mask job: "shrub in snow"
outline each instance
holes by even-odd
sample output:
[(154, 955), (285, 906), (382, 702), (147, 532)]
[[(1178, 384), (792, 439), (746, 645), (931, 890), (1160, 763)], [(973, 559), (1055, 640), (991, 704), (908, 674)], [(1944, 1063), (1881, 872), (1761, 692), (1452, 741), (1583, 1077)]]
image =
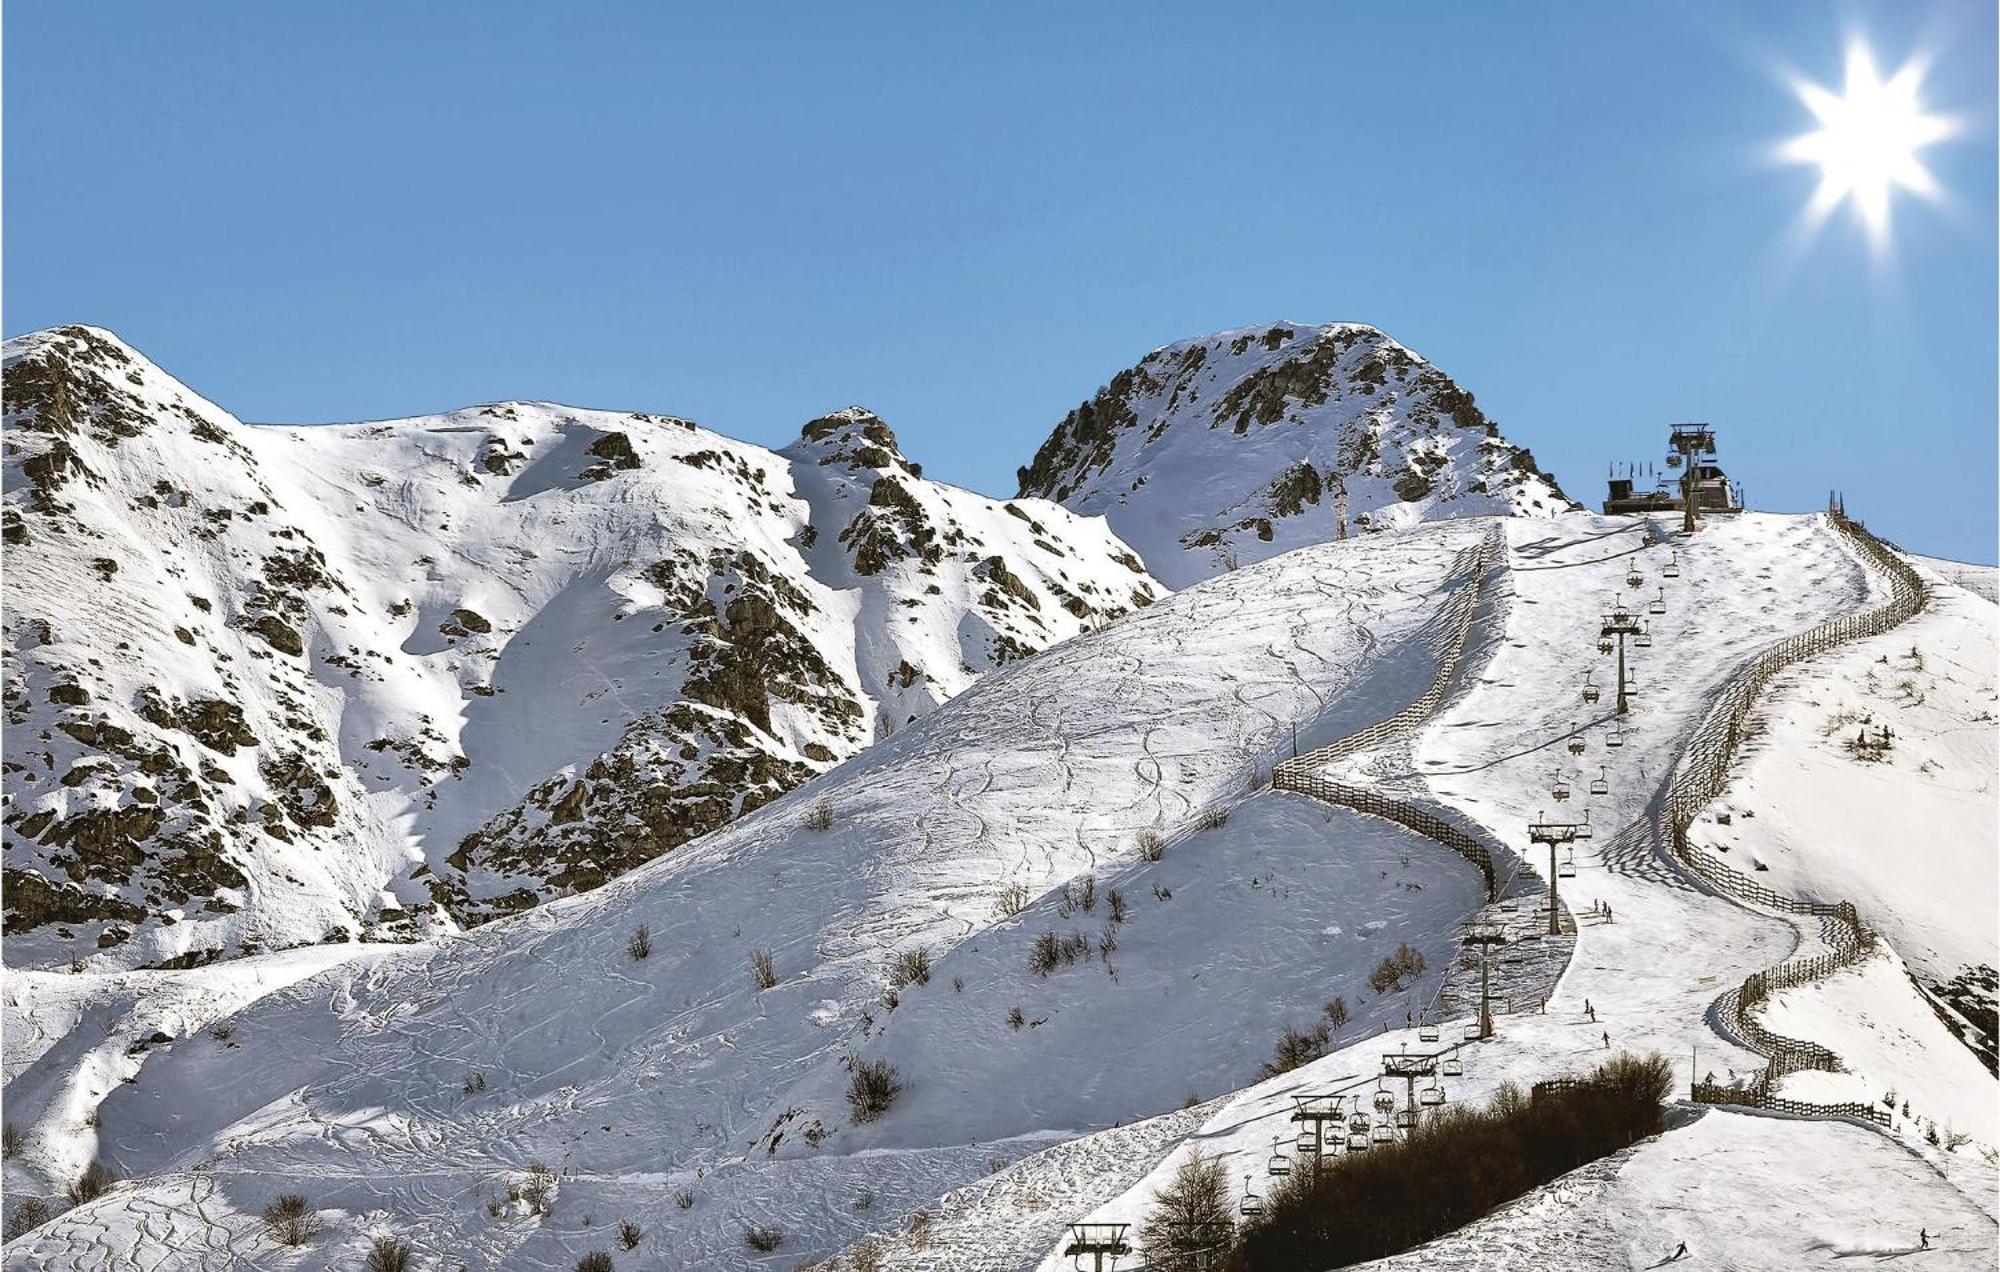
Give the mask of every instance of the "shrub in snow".
[(895, 988), (927, 984), (930, 978), (931, 960), (928, 950), (922, 946), (901, 952), (891, 972), (891, 985)]
[(1399, 945), (1395, 953), (1383, 959), (1370, 974), (1367, 982), (1379, 995), (1403, 989), (1407, 981), (1420, 977), (1426, 969), (1427, 964), (1423, 953), (1404, 943)]
[(767, 949), (752, 951), (751, 960), (755, 984), (760, 991), (770, 989), (778, 983), (772, 952)]
[(689, 1189), (682, 1189), (675, 1194), (675, 1200), (677, 1207), (683, 1210), (691, 1209), (695, 1202), (695, 1193)]
[(808, 829), (823, 832), (830, 829), (834, 822), (834, 810), (830, 800), (822, 797), (809, 808), (804, 818), (804, 823)]
[(298, 1246), (305, 1244), (324, 1226), (301, 1194), (283, 1194), (265, 1208), (262, 1217), (267, 1233), (281, 1245)]
[(1121, 924), (1125, 921), (1127, 910), (1125, 898), (1121, 890), (1114, 888), (1108, 890), (1106, 894), (1109, 921), (1113, 924)]
[(619, 1223), (618, 1229), (618, 1238), (620, 1246), (627, 1250), (635, 1249), (643, 1239), (643, 1230), (637, 1225), (629, 1221)]
[(0, 1158), (11, 1158), (19, 1152), (24, 1142), (24, 1136), (18, 1127), (9, 1123), (0, 1127)]
[(1277, 1043), (1272, 1060), (1259, 1066), (1258, 1077), (1265, 1079), (1290, 1071), (1325, 1055), (1330, 1039), (1329, 1027), (1323, 1022), (1308, 1030), (1301, 1030), (1288, 1026)]
[(614, 1264), (612, 1257), (608, 1252), (596, 1251), (585, 1255), (575, 1264), (575, 1272), (613, 1272)]
[(51, 1208), (45, 1200), (37, 1197), (30, 1197), (22, 1200), (17, 1204), (14, 1215), (7, 1222), (3, 1239), (10, 1241), (47, 1222), (52, 1216)]
[(117, 1176), (99, 1162), (94, 1159), (67, 1189), (66, 1194), (72, 1204), (80, 1205), (96, 1199), (117, 1182)]
[(1163, 857), (1165, 845), (1164, 837), (1157, 830), (1147, 829), (1140, 832), (1137, 841), (1142, 858), (1149, 862), (1157, 862)]
[(873, 1240), (865, 1239), (851, 1249), (849, 1261), (852, 1272), (882, 1272), (885, 1266), (880, 1247)]
[(519, 1199), (525, 1203), (530, 1213), (536, 1215), (546, 1215), (552, 1210), (555, 1193), (555, 1173), (551, 1167), (541, 1161), (534, 1161), (529, 1164), (526, 1177), (519, 1187)]
[(1025, 885), (1016, 883), (1007, 885), (1000, 893), (997, 902), (998, 911), (1004, 917), (1010, 917), (1019, 913), (1029, 905), (1030, 893)]
[(745, 1241), (751, 1249), (763, 1253), (774, 1251), (782, 1244), (784, 1233), (780, 1227), (773, 1225), (762, 1225), (750, 1224), (745, 1227)]
[(365, 1266), (367, 1272), (406, 1272), (412, 1251), (408, 1243), (390, 1235), (377, 1235), (372, 1238), (369, 1254)]
[(1197, 1145), (1177, 1168), (1170, 1182), (1157, 1193), (1140, 1226), (1140, 1239), (1149, 1269), (1160, 1269), (1164, 1272), (1192, 1272), (1209, 1266), (1208, 1255), (1226, 1249), (1233, 1237), (1235, 1208), (1231, 1203), (1226, 1163), (1221, 1157), (1207, 1157)]
[(883, 1060), (856, 1060), (852, 1067), (847, 1097), (855, 1123), (867, 1123), (876, 1120), (889, 1110), (902, 1089), (896, 1068)]
[(1218, 829), (1226, 823), (1229, 809), (1225, 806), (1217, 805), (1202, 809), (1194, 818), (1194, 825), (1197, 830), (1211, 830)]
[(1336, 996), (1326, 1004), (1323, 1013), (1330, 1026), (1337, 1030), (1349, 1022), (1350, 1018), (1349, 1011), (1343, 996)]
[(1074, 932), (1060, 937), (1052, 932), (1043, 932), (1038, 937), (1030, 955), (1030, 967), (1037, 975), (1046, 976), (1059, 967), (1071, 965), (1087, 957), (1090, 949), (1090, 940), (1082, 934)]
[(650, 930), (648, 925), (640, 924), (629, 937), (627, 949), (630, 957), (636, 960), (644, 960), (649, 956), (651, 948)]

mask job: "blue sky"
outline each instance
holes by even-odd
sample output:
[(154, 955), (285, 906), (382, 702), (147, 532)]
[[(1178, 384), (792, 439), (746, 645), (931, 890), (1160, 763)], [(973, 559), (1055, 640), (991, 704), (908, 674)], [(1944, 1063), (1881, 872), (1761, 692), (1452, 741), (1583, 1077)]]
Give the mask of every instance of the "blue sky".
[[(1000, 495), (1065, 410), (1155, 345), (1273, 319), (1373, 322), (1440, 365), (1581, 498), (1598, 499), (1607, 460), (1655, 457), (1667, 422), (1708, 419), (1755, 507), (1808, 510), (1841, 486), (1854, 513), (1913, 549), (1995, 560), (1994, 5), (1764, 3), (1176, 5), (10, 4), (5, 19), (4, 327), (9, 334), (74, 320), (108, 326), (242, 418), (291, 422), (385, 417), (516, 396), (679, 413), (736, 436), (781, 445), (811, 416), (856, 401), (882, 412), (930, 474)], [(1879, 260), (1845, 210), (1802, 244), (1794, 231), (1816, 177), (1770, 153), (1812, 123), (1784, 79), (1789, 71), (1838, 87), (1847, 41), (1864, 36), (1887, 67), (1927, 54), (1926, 104), (1960, 119), (1962, 134), (1925, 152), (1948, 202), (1897, 201), (1891, 253)]]

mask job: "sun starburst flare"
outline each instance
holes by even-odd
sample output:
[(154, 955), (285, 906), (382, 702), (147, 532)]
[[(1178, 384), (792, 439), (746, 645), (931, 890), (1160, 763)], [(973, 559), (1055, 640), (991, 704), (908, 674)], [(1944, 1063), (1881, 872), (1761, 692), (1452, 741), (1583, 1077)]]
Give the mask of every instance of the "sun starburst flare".
[(1888, 241), (1892, 192), (1899, 188), (1933, 201), (1941, 197), (1940, 186), (1918, 158), (1919, 151), (1952, 135), (1956, 126), (1951, 118), (1926, 112), (1919, 98), (1924, 66), (1915, 59), (1884, 80), (1869, 50), (1858, 42), (1849, 48), (1842, 93), (1800, 79), (1794, 89), (1821, 127), (1785, 144), (1779, 152), (1785, 160), (1818, 165), (1821, 179), (1806, 209), (1807, 229), (1816, 229), (1844, 202), (1851, 201), (1872, 245), (1879, 249)]

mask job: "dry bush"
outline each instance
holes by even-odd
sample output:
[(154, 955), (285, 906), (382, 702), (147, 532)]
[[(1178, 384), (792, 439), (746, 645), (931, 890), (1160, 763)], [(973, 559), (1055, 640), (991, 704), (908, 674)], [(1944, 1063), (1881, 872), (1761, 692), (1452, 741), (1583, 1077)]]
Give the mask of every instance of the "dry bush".
[(675, 1201), (678, 1208), (684, 1210), (691, 1209), (695, 1202), (695, 1193), (690, 1189), (683, 1189), (676, 1192)]
[(0, 1125), (0, 1158), (13, 1158), (24, 1146), (25, 1138), (19, 1127), (11, 1123)]
[(617, 1232), (620, 1246), (627, 1250), (635, 1249), (641, 1243), (644, 1235), (643, 1231), (638, 1225), (628, 1221), (619, 1223)]
[(901, 952), (891, 972), (891, 986), (898, 989), (908, 986), (919, 986), (927, 984), (930, 978), (931, 958), (928, 950), (922, 946)]
[(104, 1194), (113, 1185), (118, 1182), (118, 1177), (100, 1162), (93, 1160), (66, 1190), (66, 1194), (72, 1205), (80, 1205), (93, 1200)]
[(1106, 899), (1109, 921), (1114, 925), (1123, 923), (1127, 915), (1127, 906), (1124, 895), (1120, 889), (1112, 888), (1107, 891)]
[(1258, 1073), (1260, 1080), (1288, 1072), (1325, 1055), (1330, 1041), (1330, 1032), (1327, 1024), (1322, 1022), (1305, 1031), (1288, 1026), (1275, 1046), (1273, 1059), (1260, 1065)]
[(1203, 809), (1195, 815), (1193, 822), (1194, 828), (1199, 831), (1207, 831), (1221, 828), (1228, 821), (1229, 809), (1224, 805), (1214, 805)]
[(745, 1242), (752, 1250), (762, 1253), (768, 1253), (776, 1250), (782, 1244), (784, 1237), (783, 1229), (775, 1225), (747, 1224), (745, 1228)]
[(614, 1264), (612, 1256), (607, 1252), (595, 1251), (586, 1254), (575, 1264), (575, 1272), (614, 1272)]
[(1075, 964), (1088, 956), (1090, 949), (1090, 939), (1076, 931), (1064, 937), (1051, 932), (1043, 932), (1038, 936), (1030, 956), (1030, 969), (1038, 975), (1045, 977), (1058, 968)]
[(390, 1235), (375, 1235), (371, 1240), (370, 1250), (365, 1265), (366, 1272), (406, 1272), (413, 1250), (408, 1243)]
[(1027, 908), (1031, 899), (1028, 888), (1024, 884), (1014, 883), (1006, 886), (1001, 890), (997, 902), (998, 911), (1004, 917), (1011, 917), (1018, 914)]
[(547, 1215), (552, 1210), (556, 1189), (555, 1171), (546, 1164), (538, 1160), (531, 1161), (527, 1169), (527, 1174), (519, 1189), (520, 1198), (525, 1202), (532, 1215)]
[(649, 926), (641, 923), (632, 933), (628, 941), (627, 950), (630, 957), (636, 961), (645, 960), (650, 954), (652, 946)]
[(23, 1198), (17, 1205), (14, 1214), (8, 1221), (4, 1231), (4, 1239), (9, 1242), (49, 1221), (53, 1212), (47, 1201), (38, 1197)]
[(751, 959), (755, 984), (759, 991), (767, 990), (775, 986), (779, 979), (775, 971), (774, 956), (769, 949), (760, 949), (752, 952)]
[(823, 797), (810, 806), (803, 819), (804, 824), (808, 829), (818, 832), (828, 831), (834, 823), (834, 809), (830, 800)]
[(854, 1121), (858, 1124), (876, 1121), (891, 1108), (902, 1089), (897, 1069), (884, 1060), (857, 1060), (852, 1065), (847, 1098)]
[(1142, 858), (1149, 862), (1158, 862), (1164, 856), (1165, 840), (1158, 830), (1148, 828), (1138, 833), (1137, 842)]
[(304, 1245), (322, 1230), (323, 1223), (302, 1194), (288, 1193), (280, 1196), (266, 1207), (262, 1214), (263, 1223), (268, 1234), (281, 1245), (294, 1247)]
[(1370, 974), (1367, 982), (1379, 995), (1403, 989), (1406, 982), (1422, 976), (1428, 966), (1424, 954), (1405, 943), (1401, 943), (1393, 954), (1384, 958)]

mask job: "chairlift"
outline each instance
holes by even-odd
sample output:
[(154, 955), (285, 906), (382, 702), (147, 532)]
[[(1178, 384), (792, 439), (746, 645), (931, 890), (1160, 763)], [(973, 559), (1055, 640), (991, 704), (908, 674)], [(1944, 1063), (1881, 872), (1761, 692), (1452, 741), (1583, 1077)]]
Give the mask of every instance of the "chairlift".
[(1591, 821), (1591, 810), (1587, 808), (1584, 811), (1584, 820), (1573, 828), (1573, 837), (1577, 840), (1588, 841), (1594, 837), (1594, 828)]
[(1610, 639), (1606, 638), (1598, 641), (1598, 653), (1607, 655), (1613, 652), (1613, 644)]
[(1288, 1176), (1292, 1169), (1290, 1159), (1284, 1155), (1279, 1146), (1283, 1140), (1282, 1136), (1274, 1139), (1273, 1150), (1267, 1162), (1267, 1167), (1269, 1175), (1280, 1178)]
[(1394, 1116), (1396, 1129), (1410, 1130), (1414, 1128), (1416, 1121), (1416, 1114), (1414, 1110), (1407, 1108), (1397, 1109)]
[(1582, 690), (1582, 700), (1588, 704), (1595, 704), (1601, 699), (1601, 693), (1598, 687), (1591, 680), (1591, 671), (1587, 670), (1585, 683)]
[(1303, 1129), (1297, 1135), (1295, 1141), (1295, 1151), (1301, 1155), (1314, 1154), (1320, 1147), (1320, 1143), (1317, 1133), (1311, 1129)]
[(1665, 578), (1676, 579), (1681, 576), (1681, 569), (1678, 563), (1677, 551), (1670, 555), (1670, 561), (1662, 568), (1662, 574)]
[(1245, 1174), (1246, 1187), (1245, 1193), (1239, 1205), (1239, 1214), (1246, 1219), (1251, 1219), (1260, 1216), (1263, 1212), (1263, 1205), (1261, 1201), (1251, 1188), (1251, 1175)]
[(1574, 865), (1569, 862), (1559, 865), (1557, 872), (1558, 879), (1572, 879), (1576, 877), (1576, 869)]
[(1598, 778), (1592, 780), (1590, 787), (1590, 793), (1595, 796), (1601, 796), (1608, 795), (1608, 768), (1600, 765), (1600, 774)]
[(1385, 1144), (1393, 1142), (1394, 1137), (1392, 1129), (1388, 1123), (1384, 1122), (1374, 1126), (1369, 1137), (1370, 1143)]
[(1552, 798), (1559, 802), (1566, 802), (1570, 797), (1570, 790), (1562, 773), (1558, 769), (1551, 791)]
[(1385, 1090), (1378, 1090), (1375, 1094), (1373, 1100), (1373, 1107), (1379, 1112), (1385, 1113), (1394, 1108), (1395, 1101), (1393, 1094)]
[(1605, 745), (1610, 748), (1618, 748), (1624, 746), (1624, 738), (1622, 733), (1615, 724), (1605, 739)]
[(1651, 647), (1652, 643), (1649, 623), (1642, 627), (1634, 639), (1635, 646), (1642, 649)]
[(1418, 1092), (1420, 1105), (1428, 1107), (1442, 1106), (1446, 1101), (1446, 1092), (1441, 1085), (1434, 1084), (1423, 1088)]
[(1648, 614), (1655, 616), (1665, 615), (1666, 609), (1663, 586), (1654, 599), (1648, 603)]
[(1465, 1026), (1463, 1034), (1464, 1040), (1469, 1042), (1481, 1040), (1480, 1026), (1476, 1023), (1469, 1023)]
[(1670, 468), (1678, 468), (1682, 466), (1682, 456), (1677, 452), (1672, 452), (1667, 455), (1665, 459), (1666, 465)]
[[(1441, 1073), (1445, 1076), (1462, 1076), (1463, 1070), (1462, 1062), (1458, 1056), (1454, 1055), (1445, 1058), (1441, 1065)], [(1476, 1035), (1476, 1025), (1471, 1030)]]
[(1348, 1119), (1347, 1123), (1349, 1131), (1364, 1133), (1368, 1130), (1371, 1124), (1371, 1120), (1367, 1114), (1358, 1111)]
[(1349, 1152), (1361, 1152), (1367, 1150), (1370, 1144), (1370, 1135), (1366, 1130), (1359, 1132), (1352, 1132), (1347, 1136), (1346, 1147)]
[(1626, 585), (1629, 589), (1636, 590), (1643, 585), (1643, 577), (1634, 566), (1628, 572), (1625, 578)]
[(1418, 1039), (1422, 1042), (1433, 1043), (1439, 1041), (1439, 1027), (1433, 1024), (1420, 1026)]

